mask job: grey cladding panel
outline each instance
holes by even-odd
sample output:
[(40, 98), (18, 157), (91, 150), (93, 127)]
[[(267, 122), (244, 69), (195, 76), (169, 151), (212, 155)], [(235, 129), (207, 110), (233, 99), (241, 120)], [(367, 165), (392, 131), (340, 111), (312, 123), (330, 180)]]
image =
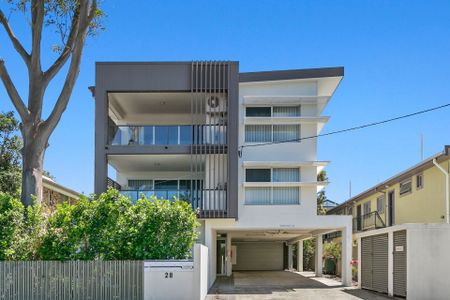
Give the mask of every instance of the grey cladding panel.
[(387, 293), (388, 291), (388, 235), (386, 234), (372, 236), (361, 238), (361, 255), (362, 253), (361, 262), (361, 280), (362, 288), (364, 288), (380, 292)]
[(240, 243), (236, 242), (236, 255), (237, 263), (233, 266), (233, 270), (237, 271), (264, 270), (283, 270), (283, 242), (242, 242)]
[(406, 230), (394, 232), (394, 242), (393, 265), (393, 291), (394, 295), (406, 297), (407, 287), (407, 242), (406, 244), (407, 238)]

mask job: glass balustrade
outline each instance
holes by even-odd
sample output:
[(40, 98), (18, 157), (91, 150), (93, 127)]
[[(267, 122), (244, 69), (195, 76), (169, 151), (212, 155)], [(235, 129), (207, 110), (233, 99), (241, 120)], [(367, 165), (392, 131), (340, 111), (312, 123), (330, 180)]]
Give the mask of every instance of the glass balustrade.
[(199, 126), (183, 125), (157, 126), (149, 125), (147, 126), (116, 126), (113, 131), (112, 129), (110, 143), (112, 145), (179, 145), (202, 144), (226, 144), (226, 125), (201, 125)]

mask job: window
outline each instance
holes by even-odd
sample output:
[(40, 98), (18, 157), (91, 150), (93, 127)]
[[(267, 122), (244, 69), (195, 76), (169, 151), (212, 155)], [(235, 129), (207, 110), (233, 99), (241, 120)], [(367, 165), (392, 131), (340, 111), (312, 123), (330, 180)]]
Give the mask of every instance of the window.
[(300, 116), (300, 106), (280, 106), (276, 107), (273, 107), (273, 117), (296, 117)]
[(271, 107), (247, 107), (246, 110), (246, 116), (249, 117), (270, 117), (271, 115)]
[(273, 128), (273, 140), (274, 142), (283, 141), (297, 141), (300, 137), (300, 126), (298, 125), (274, 125)]
[(385, 203), (385, 197), (384, 195), (377, 197), (377, 212), (380, 214), (384, 213)]
[(412, 191), (412, 180), (410, 179), (407, 180), (400, 183), (400, 196), (406, 195)]
[(285, 141), (289, 141), (298, 142), (300, 138), (300, 125), (245, 125), (245, 142), (250, 143), (258, 143), (269, 142), (273, 141), (276, 142)]
[(161, 145), (178, 144), (178, 126), (155, 126), (155, 142), (157, 145)]
[(299, 168), (277, 168), (273, 169), (273, 182), (299, 182), (300, 180)]
[(245, 190), (245, 205), (292, 205), (299, 204), (300, 189), (297, 187), (247, 187)]
[(152, 190), (153, 188), (153, 181), (151, 180), (142, 180), (136, 179), (138, 180), (128, 180), (128, 185), (130, 189), (135, 190)]
[(364, 203), (363, 208), (363, 215), (367, 215), (368, 214), (371, 212), (371, 201), (367, 201), (369, 202)]
[(416, 176), (416, 189), (418, 190), (422, 188), (423, 188), (423, 174), (420, 174)]
[(192, 139), (191, 134), (192, 136), (192, 127), (190, 126), (180, 126), (180, 135), (179, 140), (180, 138), (180, 144), (191, 144)]
[(270, 125), (246, 125), (245, 128), (245, 142), (250, 143), (271, 142), (272, 140), (272, 126)]
[(271, 170), (269, 169), (246, 169), (246, 182), (270, 182), (271, 180)]
[(353, 206), (349, 206), (347, 210), (347, 215), (353, 215)]

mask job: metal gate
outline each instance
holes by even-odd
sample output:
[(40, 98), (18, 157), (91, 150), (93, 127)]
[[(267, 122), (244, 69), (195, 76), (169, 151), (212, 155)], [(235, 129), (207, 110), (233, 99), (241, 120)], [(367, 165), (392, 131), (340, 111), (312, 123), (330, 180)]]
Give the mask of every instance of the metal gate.
[(361, 238), (361, 284), (362, 288), (373, 290), (378, 292), (387, 293), (388, 291), (388, 234), (382, 234), (378, 235)]
[(403, 231), (398, 231), (393, 234), (394, 239), (393, 244), (394, 248), (393, 255), (393, 294), (396, 296), (401, 296), (406, 297), (407, 277), (407, 263), (406, 234), (406, 230), (401, 230)]

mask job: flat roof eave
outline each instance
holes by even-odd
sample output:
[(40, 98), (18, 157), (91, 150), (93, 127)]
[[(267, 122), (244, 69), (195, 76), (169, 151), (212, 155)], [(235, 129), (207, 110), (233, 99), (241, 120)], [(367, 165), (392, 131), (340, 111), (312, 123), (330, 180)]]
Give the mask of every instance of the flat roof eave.
[(247, 72), (239, 73), (239, 82), (242, 83), (248, 82), (271, 81), (287, 80), (302, 79), (314, 79), (318, 78), (339, 77), (344, 77), (344, 67), (340, 66), (341, 67), (318, 68), (302, 69), (280, 70), (273, 71)]

